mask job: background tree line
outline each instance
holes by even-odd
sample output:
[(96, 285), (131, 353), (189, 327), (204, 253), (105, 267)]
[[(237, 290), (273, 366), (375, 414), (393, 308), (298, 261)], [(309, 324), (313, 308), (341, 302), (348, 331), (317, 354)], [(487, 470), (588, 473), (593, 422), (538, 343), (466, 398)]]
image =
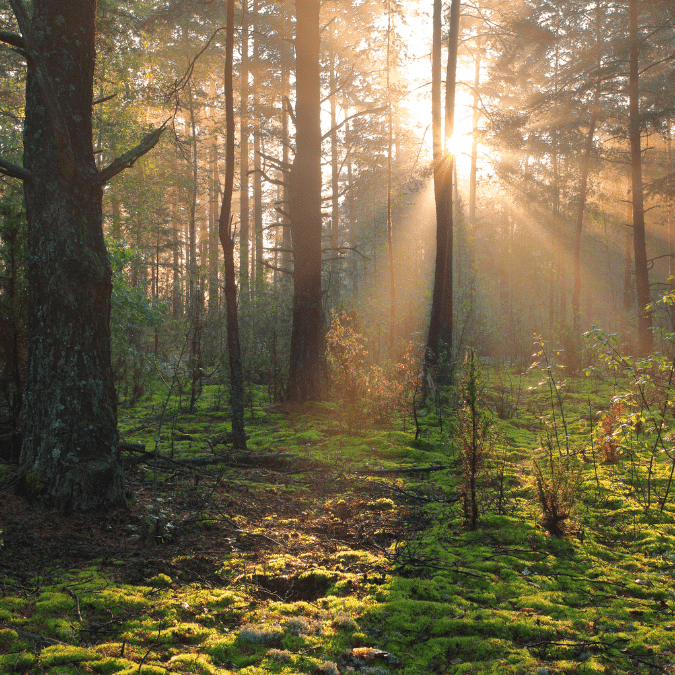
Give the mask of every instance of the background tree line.
[[(432, 8), (398, 2), (243, 1), (234, 5), (235, 46), (233, 64), (235, 139), (225, 133), (226, 1), (104, 2), (96, 10), (91, 133), (96, 171), (103, 172), (134, 145), (166, 124), (161, 140), (128, 171), (119, 172), (102, 187), (102, 214), (112, 277), (111, 364), (119, 402), (133, 405), (162, 378), (174, 378), (192, 409), (205, 381), (229, 377), (219, 220), (228, 143), (237, 147), (232, 211), (244, 380), (268, 386), (270, 401), (320, 397), (326, 334), (332, 310), (347, 310), (356, 329), (369, 340), (369, 358), (376, 364), (401, 361), (410, 342), (426, 342), (436, 247), (432, 190), (431, 95)], [(483, 357), (520, 362), (528, 359), (533, 332), (563, 345), (572, 368), (583, 366), (582, 332), (594, 324), (619, 332), (631, 350), (647, 354), (655, 345), (651, 328), (669, 320), (644, 309), (670, 282), (674, 266), (672, 137), (675, 11), (666, 0), (613, 2), (493, 2), (453, 3), (457, 44), (455, 119), (469, 119), (471, 132), (452, 144), (457, 158), (450, 173), (453, 223), (446, 277), (451, 280), (449, 362), (471, 344)], [(27, 280), (30, 257), (23, 196), (19, 185), (26, 105), (26, 45), (17, 41), (16, 2), (5, 2), (0, 15), (6, 48), (0, 51), (2, 97), (1, 156), (8, 163), (3, 170), (1, 216), (2, 391), (8, 427), (18, 429), (23, 404), (29, 329)], [(451, 31), (450, 7), (438, 4), (446, 88), (452, 84), (447, 54)], [(58, 3), (43, 1), (49, 21), (59, 28)]]

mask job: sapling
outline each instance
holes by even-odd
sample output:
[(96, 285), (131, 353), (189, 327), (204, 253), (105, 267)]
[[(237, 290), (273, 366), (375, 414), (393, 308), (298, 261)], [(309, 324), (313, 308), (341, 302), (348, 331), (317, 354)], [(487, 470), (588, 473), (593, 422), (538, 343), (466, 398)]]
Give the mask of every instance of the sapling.
[(544, 458), (541, 462), (534, 459), (533, 466), (535, 476), (537, 496), (542, 510), (543, 525), (552, 534), (561, 538), (565, 533), (567, 524), (578, 501), (582, 482), (582, 474), (581, 469), (574, 455), (554, 456), (552, 439), (549, 437), (543, 442)]
[(480, 375), (474, 350), (470, 349), (467, 356), (467, 366), (460, 393), (462, 406), (459, 413), (460, 456), (462, 465), (464, 486), (464, 511), (465, 519), (471, 530), (476, 529), (478, 521), (478, 508), (479, 504), (478, 485), (479, 476), (484, 472), (487, 461), (492, 454), (494, 441), (493, 422), (482, 401), (480, 389)]

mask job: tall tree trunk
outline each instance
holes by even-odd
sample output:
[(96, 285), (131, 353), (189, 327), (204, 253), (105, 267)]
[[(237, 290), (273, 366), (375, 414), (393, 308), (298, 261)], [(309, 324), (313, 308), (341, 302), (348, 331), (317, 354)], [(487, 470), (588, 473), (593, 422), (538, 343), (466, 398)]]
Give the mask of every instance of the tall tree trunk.
[(624, 244), (624, 272), (623, 295), (623, 308), (628, 313), (632, 308), (634, 299), (633, 264), (633, 237), (630, 229), (630, 225), (632, 217), (632, 208), (630, 201), (631, 192), (628, 188), (626, 215), (626, 224)]
[[(33, 178), (24, 182), (28, 223), (29, 345), (23, 413), (24, 435), (21, 460), (24, 489), (31, 499), (46, 494), (52, 507), (62, 510), (87, 511), (125, 506), (124, 477), (119, 458), (116, 400), (110, 356), (111, 269), (104, 242), (102, 224), (102, 190), (92, 148), (92, 111), (95, 40), (96, 4), (90, 0), (33, 0), (33, 19), (20, 22), (25, 40), (32, 31), (35, 48), (26, 80), (26, 108), (24, 138), (24, 165)], [(24, 6), (13, 0), (15, 10)]]
[(240, 224), (239, 273), (241, 288), (240, 296), (244, 308), (250, 297), (250, 276), (249, 269), (250, 265), (249, 240), (250, 235), (249, 172), (249, 159), (250, 115), (248, 106), (249, 90), (249, 27), (248, 0), (241, 0), (242, 24), (241, 90), (240, 115)]
[[(172, 228), (172, 317), (177, 320), (182, 316), (183, 308), (182, 285), (180, 267), (180, 260), (182, 247), (181, 240), (182, 229), (178, 223), (178, 210), (179, 194), (178, 189), (174, 188), (171, 192), (170, 201), (170, 212)], [(171, 161), (172, 175), (177, 175), (177, 165), (176, 156), (172, 155)]]
[(478, 90), (480, 82), (481, 52), (479, 44), (477, 50), (475, 64), (473, 91), (472, 137), (471, 161), (470, 174), (469, 215), (470, 238), (469, 247), (469, 265), (471, 269), (474, 264), (474, 242), (476, 234), (477, 178), (477, 159), (479, 138), (478, 137), (480, 114)]
[(579, 195), (573, 254), (574, 278), (574, 289), (572, 297), (573, 329), (575, 334), (579, 333), (581, 324), (580, 311), (581, 281), (581, 245), (585, 207), (586, 203), (590, 160), (593, 148), (593, 142), (599, 110), (599, 104), (602, 85), (602, 79), (600, 70), (601, 62), (600, 48), (601, 36), (601, 10), (599, 0), (596, 4), (596, 45), (598, 52), (596, 60), (597, 78), (590, 119), (582, 162)]
[[(672, 188), (668, 190), (666, 207), (667, 211), (666, 216), (666, 221), (668, 245), (668, 267), (669, 285), (671, 292), (675, 287), (675, 229), (673, 223), (673, 193)], [(666, 140), (666, 161), (667, 171), (672, 174), (673, 170), (672, 133), (672, 125), (671, 118), (669, 115), (667, 119)], [(671, 186), (673, 181), (671, 177)]]
[(331, 26), (331, 42), (329, 59), (330, 95), (330, 119), (331, 129), (330, 133), (331, 149), (331, 203), (330, 258), (333, 259), (330, 266), (331, 270), (330, 283), (331, 307), (337, 306), (339, 301), (341, 262), (338, 255), (339, 239), (339, 155), (337, 129), (337, 83), (335, 47), (336, 41), (334, 22)]
[(253, 136), (254, 140), (253, 158), (254, 162), (253, 183), (254, 207), (254, 270), (252, 274), (253, 284), (253, 296), (257, 303), (263, 290), (264, 273), (263, 258), (263, 214), (261, 150), (261, 122), (262, 106), (260, 102), (261, 92), (261, 85), (263, 74), (260, 55), (260, 20), (258, 12), (258, 1), (254, 0), (253, 9), (253, 71), (254, 75), (252, 93)]
[(389, 0), (388, 7), (387, 54), (387, 73), (386, 77), (388, 120), (387, 118), (388, 140), (387, 165), (387, 236), (390, 290), (390, 316), (389, 339), (389, 352), (393, 355), (396, 318), (396, 291), (394, 261), (392, 213), (392, 164), (393, 142), (393, 113), (391, 91), (391, 82), (390, 78), (391, 58), (392, 18), (391, 1)]
[(219, 235), (224, 254), (227, 336), (230, 371), (231, 403), (233, 446), (237, 449), (246, 449), (246, 438), (244, 422), (244, 390), (243, 369), (240, 346), (237, 301), (237, 292), (234, 259), (234, 243), (232, 229), (231, 207), (234, 177), (234, 166), (235, 130), (233, 84), (232, 79), (234, 39), (234, 0), (228, 0), (227, 11), (225, 82), (226, 127), (227, 131), (226, 146), (226, 162), (225, 183), (219, 221)]
[(296, 152), (291, 173), (290, 208), (294, 261), (294, 293), (288, 392), (288, 398), (292, 400), (317, 399), (320, 395), (320, 373), (323, 320), (321, 301), (321, 244), (322, 226), (321, 203), (320, 49), (319, 0), (296, 0)]
[[(219, 267), (217, 218), (218, 220), (218, 199), (220, 192), (218, 165), (218, 139), (215, 127), (215, 114), (210, 131), (211, 134), (208, 191), (209, 224), (208, 231), (208, 277), (209, 315), (214, 316), (217, 311), (219, 303)], [(216, 93), (215, 81), (211, 81), (210, 90), (210, 100), (214, 102)]]
[(188, 363), (192, 381), (189, 412), (193, 415), (201, 380), (200, 346), (201, 296), (199, 289), (198, 270), (196, 250), (196, 222), (198, 179), (198, 142), (194, 95), (191, 82), (188, 86), (191, 139), (192, 143), (192, 177), (190, 211), (189, 228), (189, 258), (188, 279), (189, 289), (188, 306), (191, 337)]
[(452, 0), (450, 22), (446, 79), (445, 127), (444, 135), (446, 140), (445, 154), (441, 155), (440, 135), (436, 128), (440, 128), (440, 19), (441, 9), (440, 2), (436, 0), (434, 6), (434, 33), (432, 85), (432, 105), (436, 104), (439, 110), (433, 110), (434, 132), (434, 186), (436, 202), (436, 241), (437, 245), (431, 313), (426, 354), (426, 364), (432, 368), (443, 364), (446, 372), (437, 375), (449, 382), (452, 376), (453, 302), (453, 180), (454, 159), (447, 143), (454, 131), (454, 112), (460, 12), (460, 0)]
[[(261, 107), (258, 103), (257, 85), (254, 90), (254, 165), (253, 182), (254, 204), (254, 246), (255, 254), (254, 295), (257, 302), (262, 296), (264, 284), (264, 274), (265, 270), (263, 262), (264, 258), (263, 243), (263, 201), (262, 180), (260, 112)], [(256, 70), (256, 82), (260, 76), (260, 70)]]
[[(290, 106), (289, 98), (290, 84), (291, 58), (290, 49), (288, 45), (288, 38), (289, 10), (287, 4), (287, 0), (283, 0), (281, 9), (282, 13), (281, 28), (282, 32), (281, 83), (282, 107), (282, 159), (284, 167), (288, 167), (290, 142), (289, 128)], [(281, 258), (281, 265), (284, 270), (290, 270), (292, 257), (288, 252), (292, 249), (291, 231), (289, 217), (289, 173), (284, 169), (283, 182), (282, 201), (280, 217), (282, 224), (282, 244), (283, 252)]]
[(653, 349), (652, 319), (647, 307), (651, 302), (646, 245), (646, 240), (641, 147), (641, 124), (639, 108), (639, 54), (640, 50), (638, 28), (638, 0), (629, 0), (629, 36), (630, 44), (629, 67), (629, 134), (630, 138), (633, 230), (634, 257), (638, 319), (638, 348), (640, 355), (648, 355)]

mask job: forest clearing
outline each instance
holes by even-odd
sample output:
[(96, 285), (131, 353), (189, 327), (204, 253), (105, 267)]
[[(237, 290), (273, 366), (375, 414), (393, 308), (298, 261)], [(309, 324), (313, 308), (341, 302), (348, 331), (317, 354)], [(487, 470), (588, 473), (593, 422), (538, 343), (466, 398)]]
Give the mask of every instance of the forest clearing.
[(28, 675), (279, 674), (290, 675), (512, 673), (527, 675), (675, 673), (675, 155), (675, 2), (667, 0), (0, 0), (0, 673)]
[[(89, 518), (26, 510), (7, 487), (2, 491), (3, 539), (0, 562), (3, 596), (0, 603), (1, 672), (65, 674), (96, 673), (322, 673), (667, 673), (675, 671), (675, 523), (670, 481), (675, 457), (657, 450), (653, 424), (671, 392), (647, 384), (649, 409), (638, 403), (639, 389), (628, 373), (605, 371), (569, 378), (555, 370), (486, 369), (477, 410), (481, 420), (488, 422), (481, 468), (476, 472), (478, 519), (474, 529), (467, 525), (467, 434), (467, 389), (455, 417), (452, 402), (444, 398), (418, 411), (419, 438), (409, 408), (379, 427), (365, 426), (373, 412), (343, 402), (269, 406), (269, 390), (253, 387), (247, 417), (250, 456), (232, 454), (218, 386), (207, 386), (192, 416), (177, 397), (170, 400), (162, 427), (157, 463), (138, 446), (153, 450), (166, 396), (161, 394), (119, 412), (124, 442), (137, 444), (124, 454), (131, 509)], [(538, 490), (534, 460), (543, 471)]]

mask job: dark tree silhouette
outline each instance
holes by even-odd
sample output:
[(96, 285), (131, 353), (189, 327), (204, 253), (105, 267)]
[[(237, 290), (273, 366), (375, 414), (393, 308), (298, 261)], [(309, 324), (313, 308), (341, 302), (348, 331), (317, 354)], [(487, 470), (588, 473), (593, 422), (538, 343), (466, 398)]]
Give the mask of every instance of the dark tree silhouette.
[(149, 134), (140, 144), (100, 172), (96, 168), (92, 144), (92, 110), (95, 51), (96, 4), (90, 0), (33, 0), (33, 18), (29, 18), (22, 0), (10, 0), (22, 35), (3, 35), (3, 40), (18, 48), (27, 58), (26, 101), (23, 168), (0, 160), (3, 173), (23, 179), (28, 225), (29, 343), (22, 424), (23, 438), (21, 458), (22, 484), (28, 497), (49, 496), (51, 505), (61, 510), (87, 511), (125, 505), (124, 479), (119, 459), (116, 402), (110, 355), (110, 325), (111, 271), (102, 231), (102, 191), (105, 183), (157, 144), (162, 129)]

